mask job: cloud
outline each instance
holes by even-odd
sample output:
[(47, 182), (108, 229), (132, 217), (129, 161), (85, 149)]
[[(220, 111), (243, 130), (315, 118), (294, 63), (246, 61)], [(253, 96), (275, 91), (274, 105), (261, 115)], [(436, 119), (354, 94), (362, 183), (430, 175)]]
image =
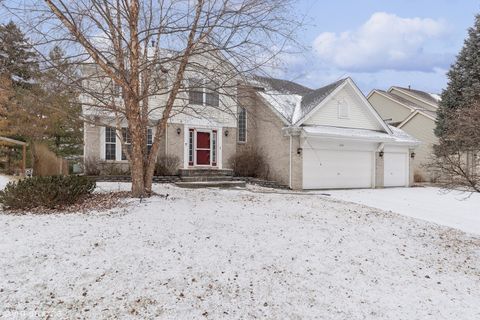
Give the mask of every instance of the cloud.
[(440, 40), (448, 35), (448, 29), (445, 21), (426, 18), (402, 18), (395, 15), (382, 12), (376, 12), (367, 21), (356, 30), (339, 33), (326, 32), (321, 34), (314, 40), (313, 47), (317, 57), (324, 63), (343, 70), (357, 72), (373, 72), (383, 70), (403, 70), (432, 71), (436, 68), (448, 66), (452, 59), (453, 53), (439, 53), (427, 48), (434, 47), (435, 40)]

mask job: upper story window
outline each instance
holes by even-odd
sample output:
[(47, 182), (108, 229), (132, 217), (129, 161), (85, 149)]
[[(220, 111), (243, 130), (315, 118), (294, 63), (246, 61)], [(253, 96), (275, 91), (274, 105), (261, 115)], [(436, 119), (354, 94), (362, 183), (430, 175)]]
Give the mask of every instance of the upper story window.
[(349, 106), (347, 102), (343, 99), (337, 102), (338, 112), (338, 118), (341, 119), (348, 119), (349, 117)]
[(219, 95), (214, 86), (206, 83), (206, 81), (199, 79), (189, 79), (189, 86), (188, 90), (189, 100), (189, 104), (203, 105), (208, 106), (219, 107)]
[(238, 119), (238, 142), (245, 143), (247, 140), (247, 115), (246, 108), (239, 106)]

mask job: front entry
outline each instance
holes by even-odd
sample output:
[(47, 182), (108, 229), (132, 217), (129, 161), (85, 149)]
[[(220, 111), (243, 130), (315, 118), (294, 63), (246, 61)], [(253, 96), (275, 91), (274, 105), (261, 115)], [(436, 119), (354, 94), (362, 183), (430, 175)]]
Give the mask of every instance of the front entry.
[(208, 132), (197, 131), (196, 134), (196, 164), (199, 165), (211, 165), (211, 134), (212, 133)]
[(191, 167), (199, 166), (204, 167), (206, 166), (217, 167), (218, 145), (217, 138), (218, 140), (217, 130), (205, 129), (197, 129), (191, 128), (188, 132), (188, 166)]

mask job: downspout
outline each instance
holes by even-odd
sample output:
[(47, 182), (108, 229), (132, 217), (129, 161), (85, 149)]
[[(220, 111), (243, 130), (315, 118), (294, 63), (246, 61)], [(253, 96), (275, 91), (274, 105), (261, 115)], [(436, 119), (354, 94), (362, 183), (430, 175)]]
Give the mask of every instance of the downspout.
[(292, 136), (290, 132), (289, 137), (290, 137), (289, 146), (289, 188), (292, 189)]

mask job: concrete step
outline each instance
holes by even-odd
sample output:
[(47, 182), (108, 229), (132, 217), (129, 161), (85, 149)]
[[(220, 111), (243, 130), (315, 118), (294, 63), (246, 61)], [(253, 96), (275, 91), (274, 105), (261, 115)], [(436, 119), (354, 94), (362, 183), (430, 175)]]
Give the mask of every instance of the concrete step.
[(234, 177), (230, 176), (183, 176), (180, 178), (182, 182), (197, 182), (216, 181), (232, 181)]
[(191, 176), (233, 176), (233, 170), (229, 169), (210, 169), (195, 168), (191, 169), (180, 169), (178, 174), (182, 177)]
[(243, 181), (210, 181), (188, 182), (182, 182), (184, 181), (175, 183), (176, 186), (184, 188), (244, 188), (247, 184)]

